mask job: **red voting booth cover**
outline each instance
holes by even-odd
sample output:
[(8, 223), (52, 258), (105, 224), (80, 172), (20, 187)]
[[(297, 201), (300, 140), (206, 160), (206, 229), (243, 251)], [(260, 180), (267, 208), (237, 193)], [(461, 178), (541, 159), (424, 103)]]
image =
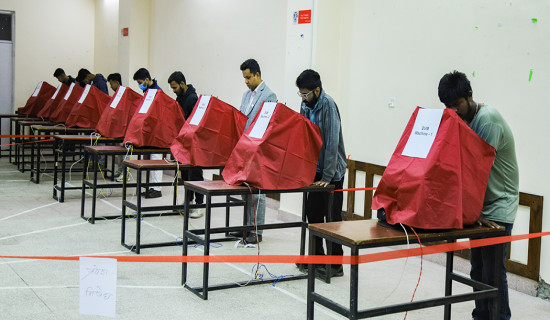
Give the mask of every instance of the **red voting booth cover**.
[(111, 98), (111, 97), (94, 86), (86, 85), (82, 95), (72, 109), (66, 121), (66, 126), (69, 127), (95, 128), (103, 111), (106, 107)]
[(105, 109), (102, 113), (95, 131), (106, 137), (115, 138), (124, 137), (128, 126), (132, 117), (139, 108), (142, 97), (142, 95), (130, 89), (132, 88), (120, 86), (107, 105)]
[(38, 82), (38, 84), (33, 93), (29, 98), (26, 103), (24, 107), (19, 108), (19, 112), (23, 113), (23, 114), (36, 116), (43, 108), (46, 103), (52, 96), (57, 89), (45, 81)]
[(77, 102), (80, 98), (84, 90), (79, 84), (72, 83), (64, 97), (59, 104), (56, 109), (52, 112), (50, 116), (50, 120), (61, 123), (65, 123), (72, 109)]
[(39, 117), (46, 118), (50, 118), (50, 117), (53, 112), (57, 107), (64, 97), (69, 88), (69, 86), (65, 84), (60, 84), (55, 92), (48, 100), (45, 104), (43, 108), (38, 112), (37, 116)]
[[(228, 160), (222, 175), (227, 184), (239, 184), (246, 182), (259, 189), (279, 190), (300, 188), (312, 184), (314, 180), (319, 154), (322, 144), (322, 140), (319, 127), (314, 124), (300, 114), (280, 103), (264, 102), (251, 125), (241, 137)], [(266, 131), (262, 130), (262, 124)]]
[(417, 107), (409, 121), (384, 173), (375, 193), (371, 207), (374, 211), (384, 207), (387, 221), (391, 224), (401, 223), (409, 226), (428, 229), (461, 229), (465, 225), (473, 224), (480, 216), (489, 175), (496, 153), (494, 148), (488, 144), (472, 130), (467, 125), (455, 112), (449, 109), (444, 109), (436, 136), (426, 158), (409, 157), (402, 154), (411, 134), (418, 113), (421, 108)]
[(136, 146), (150, 146), (162, 148), (169, 148), (173, 140), (178, 134), (185, 121), (183, 113), (178, 103), (160, 90), (156, 89), (149, 89), (141, 101), (140, 106), (132, 118), (125, 135), (124, 142), (129, 142)]
[(224, 166), (238, 140), (242, 135), (246, 125), (247, 117), (238, 110), (226, 103), (214, 97), (206, 96), (201, 95), (197, 101), (193, 111), (175, 139), (170, 147), (175, 159), (184, 164), (190, 164), (196, 166)]

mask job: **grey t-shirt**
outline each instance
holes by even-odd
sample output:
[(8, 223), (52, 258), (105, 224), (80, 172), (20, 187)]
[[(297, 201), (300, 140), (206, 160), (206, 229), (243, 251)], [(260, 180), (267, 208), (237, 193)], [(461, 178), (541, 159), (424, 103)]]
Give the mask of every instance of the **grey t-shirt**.
[(516, 155), (514, 138), (510, 128), (499, 112), (493, 107), (486, 105), (482, 105), (469, 125), (479, 136), (496, 149), (496, 156), (491, 170), (485, 195), (482, 213), (487, 219), (498, 222), (509, 223), (514, 223), (519, 201), (519, 173)]

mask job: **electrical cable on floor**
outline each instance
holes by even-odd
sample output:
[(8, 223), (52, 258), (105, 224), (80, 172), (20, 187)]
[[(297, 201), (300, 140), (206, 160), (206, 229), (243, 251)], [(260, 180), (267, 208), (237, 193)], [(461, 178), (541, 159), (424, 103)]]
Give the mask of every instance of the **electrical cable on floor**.
[[(414, 228), (410, 226), (411, 229), (414, 233), (417, 238), (420, 248), (420, 271), (417, 283), (412, 296), (410, 302), (413, 302), (414, 298), (415, 295), (419, 285), (421, 278), (423, 266), (423, 257), (422, 246), (421, 241), (418, 235), (414, 229)], [(407, 316), (407, 311), (405, 314), (404, 320), (405, 320)]]

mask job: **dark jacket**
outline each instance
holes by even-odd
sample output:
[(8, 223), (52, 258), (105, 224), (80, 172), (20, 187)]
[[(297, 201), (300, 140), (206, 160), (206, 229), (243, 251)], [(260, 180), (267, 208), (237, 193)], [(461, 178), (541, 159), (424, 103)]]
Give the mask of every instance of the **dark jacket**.
[(75, 79), (72, 76), (68, 75), (68, 80), (63, 83), (69, 86), (72, 84), (70, 83), (75, 83)]
[(92, 85), (96, 87), (106, 94), (108, 95), (109, 93), (106, 80), (102, 74), (98, 73), (98, 75), (97, 73), (92, 81)]
[(190, 84), (189, 83), (187, 90), (184, 95), (178, 96), (177, 96), (176, 100), (179, 104), (183, 111), (185, 119), (187, 120), (187, 119), (192, 112), (196, 103), (198, 99), (195, 88)]

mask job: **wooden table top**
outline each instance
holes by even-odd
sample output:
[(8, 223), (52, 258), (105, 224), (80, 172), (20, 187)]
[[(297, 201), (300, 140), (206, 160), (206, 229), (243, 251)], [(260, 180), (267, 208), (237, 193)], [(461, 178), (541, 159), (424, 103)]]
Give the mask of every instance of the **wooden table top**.
[[(250, 193), (250, 189), (244, 185), (230, 185), (222, 180), (216, 180), (214, 181), (185, 181), (184, 185), (188, 188), (194, 191), (198, 191), (205, 194), (217, 195), (240, 194), (246, 194)], [(326, 187), (322, 187), (313, 185), (311, 185), (298, 189), (280, 190), (260, 190), (264, 193), (282, 193), (305, 192), (315, 192), (326, 191), (326, 192), (334, 190), (334, 185), (330, 185)], [(257, 192), (259, 189), (252, 187), (251, 186), (252, 192)]]
[[(123, 146), (85, 146), (86, 150), (93, 153), (119, 153), (121, 152), (126, 153), (128, 150)], [(169, 148), (142, 147), (134, 147), (132, 153), (169, 153), (171, 152)]]
[[(407, 241), (407, 237), (401, 228), (393, 228), (380, 225), (377, 220), (372, 219), (370, 220), (360, 220), (310, 224), (309, 229), (355, 245), (371, 245), (384, 243), (384, 245), (401, 244)], [(422, 241), (439, 241), (449, 239), (453, 239), (466, 238), (474, 236), (496, 236), (504, 234), (504, 227), (497, 229), (477, 225), (475, 226), (469, 226), (463, 229), (435, 230), (415, 230)], [(409, 242), (417, 242), (416, 236), (410, 231), (409, 236)]]

